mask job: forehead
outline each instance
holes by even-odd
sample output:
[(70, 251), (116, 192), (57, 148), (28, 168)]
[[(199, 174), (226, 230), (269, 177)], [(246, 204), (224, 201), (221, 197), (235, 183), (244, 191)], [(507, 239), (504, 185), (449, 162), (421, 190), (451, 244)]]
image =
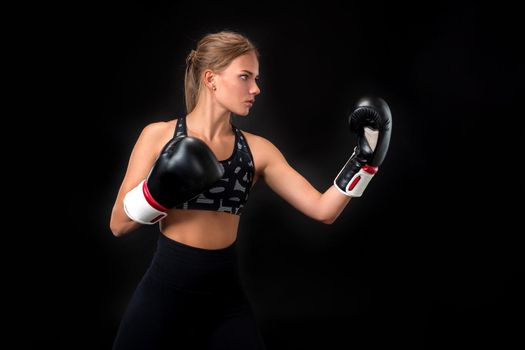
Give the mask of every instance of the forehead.
[(250, 52), (243, 55), (239, 56), (232, 61), (226, 70), (234, 70), (236, 71), (247, 70), (257, 75), (259, 74), (259, 63), (257, 57), (254, 52)]

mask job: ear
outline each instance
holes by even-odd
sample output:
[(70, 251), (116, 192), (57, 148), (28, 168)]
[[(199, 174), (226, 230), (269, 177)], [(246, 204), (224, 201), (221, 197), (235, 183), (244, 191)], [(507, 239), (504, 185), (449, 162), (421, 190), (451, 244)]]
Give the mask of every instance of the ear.
[(204, 71), (203, 76), (203, 81), (206, 86), (207, 87), (211, 90), (215, 90), (216, 88), (215, 83), (216, 85), (216, 77), (215, 73), (211, 70), (208, 69)]

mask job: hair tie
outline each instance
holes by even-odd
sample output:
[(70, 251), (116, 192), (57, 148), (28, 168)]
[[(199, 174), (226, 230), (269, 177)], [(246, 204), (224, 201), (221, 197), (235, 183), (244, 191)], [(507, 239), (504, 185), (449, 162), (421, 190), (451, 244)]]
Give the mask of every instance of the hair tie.
[(187, 65), (193, 64), (195, 59), (196, 53), (196, 51), (192, 49), (189, 54), (186, 60)]

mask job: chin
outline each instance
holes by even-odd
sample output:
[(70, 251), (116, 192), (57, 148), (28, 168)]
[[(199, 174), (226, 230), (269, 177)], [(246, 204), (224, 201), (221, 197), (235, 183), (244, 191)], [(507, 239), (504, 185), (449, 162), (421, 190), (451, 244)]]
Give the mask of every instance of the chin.
[(250, 110), (248, 109), (243, 109), (241, 110), (236, 111), (232, 112), (236, 115), (241, 116), (247, 116), (249, 114)]

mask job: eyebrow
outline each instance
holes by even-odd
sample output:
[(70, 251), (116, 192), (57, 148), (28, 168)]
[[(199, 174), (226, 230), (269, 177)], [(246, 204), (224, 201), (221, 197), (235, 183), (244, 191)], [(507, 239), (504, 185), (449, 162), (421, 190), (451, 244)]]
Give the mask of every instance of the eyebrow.
[[(246, 70), (242, 70), (242, 72), (245, 72), (249, 74), (249, 75), (253, 75), (255, 74), (250, 71)], [(258, 77), (260, 76), (255, 76)]]

